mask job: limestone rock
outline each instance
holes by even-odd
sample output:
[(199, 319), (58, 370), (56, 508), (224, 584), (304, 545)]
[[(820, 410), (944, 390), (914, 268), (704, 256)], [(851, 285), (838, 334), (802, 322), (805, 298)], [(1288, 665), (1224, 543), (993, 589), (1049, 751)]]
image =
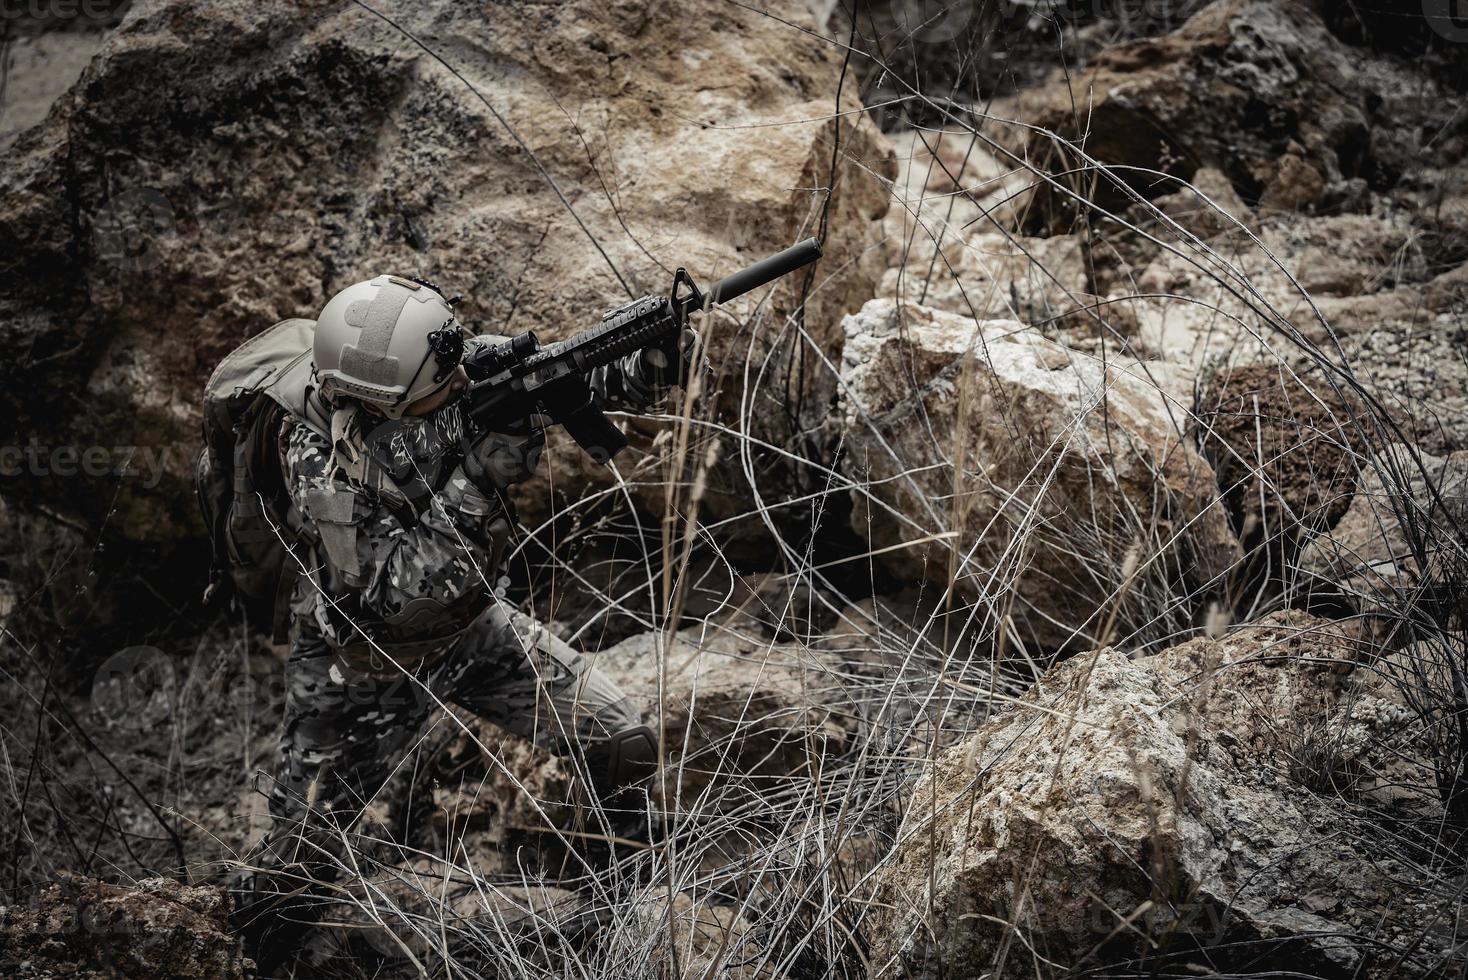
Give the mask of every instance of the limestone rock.
[(883, 222), (889, 261), (912, 248), (928, 249), (933, 234), (945, 242), (1018, 226), (1030, 200), (1033, 181), (1030, 172), (999, 159), (991, 142), (963, 132), (938, 132), (920, 129), (891, 133), (890, 139), (895, 151), (898, 172), (892, 188), (893, 202)]
[(736, 908), (698, 900), (681, 891), (674, 897), (670, 908), (665, 894), (650, 895), (636, 907), (634, 929), (655, 943), (653, 961), (678, 962), (683, 978), (721, 977), (730, 980), (770, 980), (781, 975), (759, 944), (756, 932)]
[(1413, 606), (1435, 617), (1460, 616), (1464, 613), (1463, 582), (1466, 555), (1461, 529), (1468, 520), (1468, 452), (1454, 452), (1442, 458), (1421, 452), (1421, 467), (1398, 445), (1362, 468), (1359, 487), (1343, 517), (1329, 531), (1319, 534), (1301, 550), (1299, 567), (1339, 586), (1368, 610), (1380, 608), (1397, 612)]
[[(1120, 594), (1115, 627), (1142, 640), (1196, 612), (1191, 594), (1228, 569), (1238, 550), (1217, 500), (1213, 471), (1186, 439), (1187, 406), (1170, 393), (1165, 366), (1110, 364), (1059, 346), (1012, 321), (980, 320), (876, 299), (845, 321), (847, 337), (843, 363), (846, 470), (858, 484), (853, 528), (877, 549), (914, 545), (889, 555), (905, 573), (945, 584), (953, 562), (957, 587), (964, 596), (1003, 597), (1021, 643), (1040, 650), (1087, 644), (1103, 631)], [(1132, 606), (1138, 594), (1149, 596), (1145, 604)]]
[(1357, 464), (1348, 447), (1361, 436), (1352, 423), (1365, 411), (1319, 377), (1300, 379), (1278, 363), (1263, 363), (1222, 370), (1210, 382), (1200, 401), (1198, 425), (1202, 447), (1214, 468), (1235, 530), (1246, 550), (1266, 546), (1272, 555), (1293, 557), (1302, 542), (1311, 532), (1333, 526), (1347, 510), (1355, 488)]
[(1204, 166), (1194, 172), (1189, 181), (1191, 185), (1157, 198), (1152, 203), (1185, 229), (1205, 240), (1221, 234), (1239, 233), (1239, 224), (1250, 230), (1258, 230), (1252, 210), (1245, 204), (1228, 178), (1216, 168)]
[(894, 266), (884, 275), (878, 295), (983, 319), (1016, 319), (1029, 323), (1047, 322), (1094, 299), (1088, 293), (1081, 241), (1074, 237), (1029, 238), (990, 231), (945, 240), (937, 256), (931, 239), (915, 239), (910, 246), (892, 256)]
[[(1157, 253), (1136, 279), (1136, 292), (1147, 298), (1132, 301), (1142, 323), (1137, 348), (1148, 355), (1198, 364), (1285, 362), (1304, 370), (1312, 368), (1309, 351), (1293, 338), (1296, 330), (1333, 359), (1340, 341), (1351, 364), (1370, 367), (1358, 373), (1361, 381), (1422, 415), (1422, 429), (1442, 429), (1462, 440), (1454, 410), (1460, 400), (1443, 375), (1454, 372), (1447, 351), (1454, 326), (1462, 320), (1462, 298), (1468, 294), (1461, 247), (1450, 243), (1468, 240), (1468, 209), (1445, 208), (1441, 220), (1426, 217), (1430, 212), (1406, 207), (1377, 214), (1308, 215), (1276, 212), (1256, 219), (1260, 247), (1244, 241), (1241, 230), (1217, 236), (1211, 244), (1227, 258), (1220, 263), (1187, 249)], [(1388, 356), (1370, 347), (1371, 334), (1385, 334), (1414, 348)], [(1278, 316), (1261, 317), (1261, 298)], [(1278, 327), (1279, 318), (1291, 325), (1289, 330)], [(1447, 248), (1427, 246), (1441, 240)]]
[[(1428, 236), (1413, 227), (1406, 230), (1397, 259), (1385, 266), (1395, 277), (1385, 288), (1360, 295), (1326, 296), (1319, 301), (1320, 310), (1340, 338), (1347, 359), (1364, 367), (1357, 375), (1399, 417), (1408, 439), (1430, 453), (1443, 455), (1468, 448), (1468, 365), (1462, 355), (1462, 339), (1468, 326), (1468, 263), (1460, 250), (1416, 245), (1420, 241), (1468, 242), (1468, 199), (1461, 196), (1442, 212), (1446, 218), (1457, 218), (1457, 229), (1447, 220)], [(1443, 261), (1458, 263), (1445, 271), (1439, 267)]]
[(123, 978), (134, 980), (243, 980), (246, 974), (239, 940), (230, 933), (227, 920), (229, 901), (222, 887), (184, 886), (170, 879), (149, 878), (130, 888), (67, 874), (40, 892), (32, 904), (0, 907), (0, 973), (16, 980), (40, 980), (60, 976), (84, 980)]
[(1279, 158), (1275, 175), (1269, 182), (1260, 198), (1260, 208), (1288, 211), (1311, 210), (1318, 204), (1325, 189), (1325, 181), (1317, 167), (1304, 158), (1304, 149), (1293, 143), (1287, 153)]
[[(1082, 70), (1056, 69), (1045, 84), (996, 101), (991, 114), (1038, 127), (1004, 127), (996, 136), (1030, 159), (1046, 160), (1058, 174), (1083, 162), (1071, 151), (1057, 148), (1043, 131), (1050, 131), (1076, 143), (1098, 163), (1120, 168), (1110, 173), (1145, 197), (1168, 190), (1159, 172), (1186, 179), (1205, 166), (1221, 170), (1249, 203), (1268, 192), (1273, 204), (1290, 209), (1317, 203), (1324, 186), (1359, 178), (1378, 191), (1392, 187), (1401, 178), (1404, 163), (1425, 149), (1420, 127), (1427, 119), (1441, 119), (1448, 96), (1433, 82), (1387, 60), (1366, 62), (1327, 29), (1314, 5), (1296, 1), (1219, 0), (1206, 6), (1173, 33), (1112, 46), (1091, 59)], [(1076, 212), (1063, 195), (1055, 192), (1036, 214), (1040, 220), (1065, 226)], [(1105, 176), (1088, 195), (1111, 207), (1130, 199)]]
[(1350, 971), (1378, 946), (1352, 927), (1383, 917), (1418, 935), (1402, 917), (1419, 914), (1394, 880), (1395, 862), (1367, 835), (1339, 834), (1350, 780), (1396, 752), (1390, 740), (1404, 725), (1407, 711), (1358, 688), (1349, 669), (1362, 650), (1342, 628), (1299, 613), (1284, 613), (1215, 640), (1198, 638), (1151, 657), (1131, 658), (1110, 648), (1076, 657), (1046, 674), (1022, 703), (939, 760), (917, 787), (893, 859), (880, 874), (871, 928), (873, 975), (956, 978), (1062, 976), (1071, 968), (1181, 965), (1202, 946), (1196, 961), (1224, 971), (1235, 958), (1253, 971), (1280, 964), (1309, 973)]
[[(155, 474), (32, 477), (14, 489), (115, 538), (154, 543), (195, 536), (199, 530), (189, 484), (202, 382), (222, 354), (281, 317), (314, 314), (336, 289), (385, 270), (428, 277), (465, 296), (464, 319), (477, 329), (503, 334), (534, 328), (544, 341), (595, 325), (603, 310), (640, 294), (667, 290), (673, 266), (686, 265), (704, 285), (813, 232), (832, 186), (823, 276), (804, 312), (809, 342), (829, 349), (840, 342), (839, 316), (868, 298), (881, 270), (874, 222), (886, 210), (891, 151), (860, 111), (842, 111), (836, 179), (829, 172), (838, 130), (829, 99), (842, 61), (828, 46), (769, 15), (710, 2), (668, 16), (642, 0), (475, 7), (449, 1), (413, 4), (395, 18), (474, 83), (485, 102), (402, 35), (360, 7), (320, 2), (160, 0), (136, 5), (46, 120), (15, 138), (0, 177), (0, 338), (6, 430), (48, 446), (127, 447), (165, 457)], [(711, 322), (708, 336), (726, 410), (738, 405), (743, 359), (806, 357), (790, 331), (753, 328), (754, 294)], [(574, 495), (612, 475), (568, 451), (550, 453), (556, 489)], [(819, 421), (835, 380), (811, 368), (804, 391), (769, 390), (759, 397), (801, 400)], [(810, 420), (758, 409), (753, 417), (785, 428), (760, 434), (782, 444)], [(800, 282), (778, 288), (764, 313), (778, 323), (793, 309)], [(545, 514), (545, 487), (527, 496), (527, 520)], [(782, 14), (807, 23), (805, 5), (792, 1)], [(636, 433), (639, 451), (655, 456), (646, 427)], [(672, 56), (647, 57), (650, 44)]]
[[(709, 809), (753, 791), (779, 786), (785, 778), (807, 772), (821, 756), (838, 748), (849, 735), (840, 712), (840, 679), (821, 653), (727, 630), (693, 627), (680, 631), (664, 650), (662, 634), (648, 633), (630, 638), (589, 658), (637, 701), (647, 724), (665, 731), (670, 776), (669, 794), (677, 787), (683, 809)], [(666, 798), (664, 805), (671, 808), (675, 800)]]

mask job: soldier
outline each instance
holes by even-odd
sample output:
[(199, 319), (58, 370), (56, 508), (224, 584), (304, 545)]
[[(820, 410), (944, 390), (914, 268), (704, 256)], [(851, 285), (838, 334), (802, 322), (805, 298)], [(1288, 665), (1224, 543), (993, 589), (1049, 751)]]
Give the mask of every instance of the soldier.
[[(519, 420), (468, 444), (457, 398), (469, 384), (461, 363), (467, 349), (499, 338), (469, 337), (440, 291), (427, 281), (381, 276), (343, 289), (327, 303), (316, 323), (303, 417), (288, 416), (282, 435), (283, 466), (300, 529), (299, 578), (291, 601), (292, 645), (286, 669), (287, 699), (269, 803), (271, 826), (253, 857), (234, 878), (236, 924), (264, 973), (287, 957), (338, 871), (351, 825), (415, 742), (430, 711), (440, 702), (459, 706), (568, 759), (598, 807), (590, 829), (614, 837), (650, 838), (645, 787), (656, 766), (656, 737), (616, 685), (540, 624), (504, 605), (495, 588), (515, 515), (507, 490), (532, 476), (545, 439), (536, 419)], [(686, 378), (693, 336), (689, 330), (664, 348), (635, 352), (590, 377), (592, 389), (602, 408), (645, 411)]]

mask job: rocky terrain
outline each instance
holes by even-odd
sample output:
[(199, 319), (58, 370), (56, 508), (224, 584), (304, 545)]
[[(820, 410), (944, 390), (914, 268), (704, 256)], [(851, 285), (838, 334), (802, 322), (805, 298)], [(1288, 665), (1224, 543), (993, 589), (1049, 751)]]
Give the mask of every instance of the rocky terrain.
[(608, 469), (560, 441), (519, 498), (521, 525), (506, 590), (623, 685), (662, 735), (667, 767), (653, 794), (674, 834), (603, 881), (571, 887), (574, 841), (588, 829), (565, 766), (476, 718), (439, 713), (402, 771), (351, 831), (354, 861), (330, 926), (315, 930), (295, 976), (923, 977), (1269, 975), (1376, 978), (1459, 974), (1468, 810), (1464, 611), (1468, 469), (1468, 34), (1422, 5), (1385, 2), (1352, 15), (1313, 0), (1224, 0), (1136, 5), (827, 4), (417, 3), (137, 0), (82, 17), (26, 15), (4, 21), (0, 118), (0, 685), (6, 896), (0, 909), (0, 972), (17, 976), (247, 976), (217, 882), (261, 833), (287, 654), (245, 610), (200, 605), (205, 550), (191, 487), (201, 385), (219, 356), (281, 317), (312, 315), (336, 289), (386, 268), (442, 282), (481, 331), (564, 337), (685, 266), (704, 284), (809, 234), (823, 238), (823, 261), (704, 320), (713, 373), (697, 401), (652, 418), (619, 418), (634, 447)]

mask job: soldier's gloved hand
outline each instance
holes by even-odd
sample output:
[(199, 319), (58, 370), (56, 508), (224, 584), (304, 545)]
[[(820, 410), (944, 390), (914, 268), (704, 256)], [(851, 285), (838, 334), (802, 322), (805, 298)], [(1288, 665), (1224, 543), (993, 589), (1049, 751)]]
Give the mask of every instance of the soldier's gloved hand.
[(686, 328), (678, 335), (667, 339), (661, 345), (645, 348), (641, 353), (641, 372), (645, 381), (659, 388), (676, 386), (686, 388), (689, 380), (694, 372), (694, 360), (696, 355), (699, 361), (698, 370), (706, 373), (709, 369), (707, 359), (701, 350), (697, 334), (691, 328)]
[(477, 485), (486, 489), (492, 487), (502, 490), (531, 478), (536, 470), (545, 442), (544, 430), (533, 426), (527, 421), (510, 432), (489, 432), (479, 435), (465, 445), (463, 466), (464, 474)]

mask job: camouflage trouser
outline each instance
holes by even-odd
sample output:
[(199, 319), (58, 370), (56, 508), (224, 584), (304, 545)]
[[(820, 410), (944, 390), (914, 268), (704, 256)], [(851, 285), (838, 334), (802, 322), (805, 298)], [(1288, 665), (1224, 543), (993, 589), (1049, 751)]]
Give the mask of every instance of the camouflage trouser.
[(651, 730), (642, 725), (637, 709), (612, 681), (533, 619), (494, 608), (484, 614), (441, 661), (394, 676), (361, 673), (344, 663), (314, 630), (297, 628), (286, 672), (287, 698), (274, 782), (270, 790), (271, 827), (233, 886), (241, 912), (298, 888), (332, 881), (339, 876), (339, 858), (356, 819), (419, 740), (426, 720), (439, 701), (466, 709), (569, 760), (604, 808), (639, 810), (640, 786), (653, 773), (656, 751)]

